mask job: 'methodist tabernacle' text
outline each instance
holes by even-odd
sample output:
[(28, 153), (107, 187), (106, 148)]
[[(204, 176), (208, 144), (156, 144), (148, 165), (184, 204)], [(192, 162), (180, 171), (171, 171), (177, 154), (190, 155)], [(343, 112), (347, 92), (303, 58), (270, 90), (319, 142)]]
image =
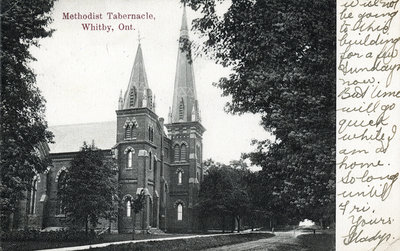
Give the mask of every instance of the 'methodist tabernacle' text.
[(125, 20), (132, 19), (154, 19), (154, 15), (150, 13), (146, 12), (142, 13), (130, 13), (110, 12), (106, 12), (104, 16), (103, 14), (105, 13), (88, 12), (90, 13), (81, 13), (79, 12), (75, 13), (63, 12), (63, 19), (72, 20), (92, 20), (107, 19), (112, 20), (121, 19)]

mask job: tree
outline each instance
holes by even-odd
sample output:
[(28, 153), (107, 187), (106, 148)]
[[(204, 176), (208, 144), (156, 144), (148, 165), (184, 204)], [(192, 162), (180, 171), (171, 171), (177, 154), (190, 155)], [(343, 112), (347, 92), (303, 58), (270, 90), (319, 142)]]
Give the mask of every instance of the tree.
[(329, 0), (308, 1), (286, 0), (234, 0), (224, 15), (218, 15), (216, 5), (223, 1), (207, 0), (189, 0), (187, 4), (194, 9), (201, 11), (201, 17), (194, 21), (193, 28), (204, 37), (204, 52), (224, 66), (228, 66), (233, 70), (229, 77), (221, 78), (217, 85), (223, 91), (223, 95), (233, 97), (226, 110), (234, 114), (247, 112), (260, 114), (263, 128), (275, 137), (274, 141), (258, 141), (258, 150), (247, 155), (253, 163), (263, 168), (262, 174), (266, 178), (265, 189), (274, 199), (272, 209), (285, 208), (285, 217), (295, 220), (303, 218), (332, 221), (334, 217), (335, 191), (335, 49), (335, 30), (336, 26), (335, 1)]
[(82, 148), (71, 162), (71, 166), (67, 170), (65, 186), (61, 187), (59, 192), (59, 196), (64, 205), (67, 218), (75, 226), (85, 226), (86, 234), (88, 231), (88, 226), (89, 222), (95, 228), (100, 218), (108, 218), (112, 215), (115, 215), (115, 201), (117, 197), (117, 183), (116, 179), (117, 169), (114, 163), (106, 158), (101, 150), (96, 149), (94, 145), (88, 146), (85, 141)]
[(199, 195), (199, 201), (196, 206), (199, 210), (201, 218), (206, 218), (210, 216), (217, 216), (222, 218), (222, 228), (225, 232), (225, 216), (229, 215), (238, 222), (238, 231), (240, 231), (240, 225), (241, 219), (249, 210), (249, 197), (242, 178), (245, 171), (242, 169), (236, 169), (210, 160), (206, 160), (207, 164), (209, 165), (200, 188)]
[(135, 237), (136, 221), (136, 215), (142, 211), (144, 207), (145, 200), (145, 196), (146, 196), (144, 191), (142, 188), (142, 191), (138, 194), (136, 196), (131, 202), (131, 209), (133, 212), (133, 225), (132, 238), (134, 241)]
[(36, 85), (35, 73), (28, 67), (28, 63), (34, 59), (28, 50), (32, 46), (38, 46), (39, 39), (51, 36), (52, 30), (46, 28), (51, 21), (50, 14), (54, 1), (50, 0), (33, 0), (11, 1), (7, 0), (1, 2), (1, 31), (2, 35), (1, 46), (1, 95), (0, 129), (1, 133), (0, 146), (0, 164), (1, 168), (0, 179), (0, 205), (2, 228), (8, 231), (9, 221), (9, 216), (15, 211), (18, 201), (24, 198), (23, 192), (31, 189), (31, 181), (35, 174), (43, 172), (48, 167), (48, 160), (37, 154), (37, 148), (39, 144), (51, 143), (52, 135), (47, 129), (47, 124), (44, 118), (45, 106), (45, 101)]

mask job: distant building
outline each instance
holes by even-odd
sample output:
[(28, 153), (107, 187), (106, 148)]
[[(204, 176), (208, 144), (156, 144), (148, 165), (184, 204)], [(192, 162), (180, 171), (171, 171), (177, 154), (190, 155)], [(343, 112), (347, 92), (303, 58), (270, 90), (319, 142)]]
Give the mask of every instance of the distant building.
[[(65, 178), (72, 159), (78, 152), (84, 141), (90, 143), (93, 139), (96, 146), (104, 151), (108, 158), (114, 158), (119, 166), (118, 179), (124, 207), (119, 210), (118, 218), (111, 222), (102, 221), (101, 227), (111, 227), (111, 231), (132, 232), (131, 198), (144, 189), (146, 196), (145, 210), (137, 216), (136, 229), (143, 229), (155, 228), (170, 231), (188, 232), (198, 229), (198, 222), (193, 207), (196, 203), (199, 187), (203, 176), (202, 161), (202, 136), (205, 130), (201, 123), (192, 64), (185, 51), (178, 50), (178, 55), (172, 107), (169, 114), (167, 123), (155, 113), (155, 100), (147, 79), (140, 40), (128, 85), (124, 94), (119, 97), (116, 122), (108, 122), (73, 125), (57, 126), (49, 129), (55, 133), (55, 144), (50, 146), (50, 154), (52, 165), (45, 174), (38, 175), (34, 179), (34, 191), (28, 193), (27, 200), (22, 202), (18, 213), (19, 227), (41, 228), (65, 226), (65, 215), (63, 203), (57, 196), (58, 189), (65, 185)], [(180, 34), (180, 38), (188, 38), (188, 28), (184, 9)]]

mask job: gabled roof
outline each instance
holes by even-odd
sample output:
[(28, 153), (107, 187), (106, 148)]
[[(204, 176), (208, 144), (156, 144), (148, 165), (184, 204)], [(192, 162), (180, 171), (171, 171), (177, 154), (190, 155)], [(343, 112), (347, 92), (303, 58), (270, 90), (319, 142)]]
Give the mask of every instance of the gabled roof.
[(116, 121), (110, 121), (106, 122), (100, 122), (81, 124), (64, 125), (52, 126), (48, 129), (53, 132), (55, 137), (54, 138), (55, 144), (49, 144), (50, 149), (50, 153), (75, 152), (79, 151), (82, 146), (84, 141), (90, 144), (94, 141), (95, 146), (100, 149), (111, 149), (116, 143)]

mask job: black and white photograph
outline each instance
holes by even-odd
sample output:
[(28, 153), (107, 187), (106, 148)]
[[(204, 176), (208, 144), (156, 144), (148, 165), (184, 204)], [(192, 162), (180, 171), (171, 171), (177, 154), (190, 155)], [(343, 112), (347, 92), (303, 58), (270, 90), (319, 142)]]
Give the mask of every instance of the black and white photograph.
[(398, 182), (400, 145), (398, 137), (400, 85), (400, 36), (399, 1), (326, 0), (2, 0), (1, 5), (1, 32), (0, 250), (280, 250), (327, 250), (399, 250), (399, 186)]

